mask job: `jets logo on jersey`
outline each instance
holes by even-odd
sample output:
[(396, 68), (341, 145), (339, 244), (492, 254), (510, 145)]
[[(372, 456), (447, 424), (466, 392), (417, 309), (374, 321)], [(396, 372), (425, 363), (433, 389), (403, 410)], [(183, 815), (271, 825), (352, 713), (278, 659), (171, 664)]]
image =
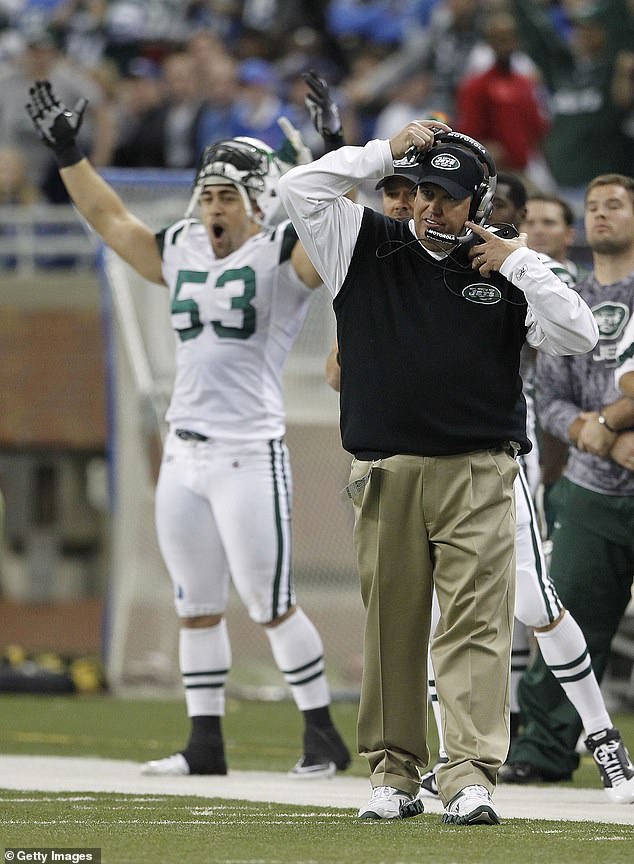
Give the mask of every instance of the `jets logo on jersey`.
[(462, 296), (471, 302), (484, 305), (489, 305), (498, 303), (502, 298), (500, 289), (493, 285), (482, 283), (476, 283), (466, 286), (462, 291)]
[(601, 338), (610, 339), (615, 339), (620, 335), (629, 316), (629, 310), (626, 304), (606, 302), (595, 306), (592, 310), (598, 326)]
[(624, 303), (604, 302), (591, 308), (599, 329), (600, 337), (593, 353), (593, 360), (600, 362), (607, 362), (611, 365), (616, 365), (618, 340), (629, 318), (629, 308)]

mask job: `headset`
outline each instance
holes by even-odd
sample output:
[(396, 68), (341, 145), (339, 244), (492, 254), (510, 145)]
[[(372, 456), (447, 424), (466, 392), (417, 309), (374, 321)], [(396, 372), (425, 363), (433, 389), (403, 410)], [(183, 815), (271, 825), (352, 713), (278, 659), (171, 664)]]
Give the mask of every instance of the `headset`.
[[(482, 144), (473, 138), (463, 133), (453, 131), (436, 133), (434, 144), (430, 150), (422, 151), (415, 147), (409, 148), (404, 159), (393, 164), (414, 165), (433, 155), (436, 145), (451, 143), (460, 145), (466, 150), (476, 156), (485, 170), (485, 177), (473, 194), (468, 219), (479, 225), (483, 224), (490, 214), (493, 208), (493, 201), (497, 184), (497, 170), (493, 158)], [(447, 234), (431, 229), (426, 230), (425, 235), (430, 239), (457, 244), (461, 244), (474, 241), (475, 234), (471, 229), (465, 228), (460, 235)]]

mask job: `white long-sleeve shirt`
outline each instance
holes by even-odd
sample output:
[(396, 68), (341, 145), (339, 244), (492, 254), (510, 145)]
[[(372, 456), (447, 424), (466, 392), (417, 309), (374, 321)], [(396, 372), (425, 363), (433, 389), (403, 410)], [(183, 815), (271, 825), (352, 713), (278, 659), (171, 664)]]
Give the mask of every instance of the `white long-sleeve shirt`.
[[(306, 251), (333, 297), (338, 293), (349, 270), (365, 208), (344, 196), (364, 180), (377, 180), (394, 173), (393, 160), (389, 142), (385, 140), (372, 140), (363, 147), (347, 146), (327, 154), (312, 163), (295, 167), (281, 178), (279, 188), (280, 197)], [(526, 340), (532, 347), (553, 355), (580, 354), (593, 349), (599, 337), (598, 327), (589, 308), (576, 292), (566, 287), (541, 261), (537, 253), (527, 248), (512, 251), (499, 272), (525, 294), (528, 303)], [(408, 226), (415, 237), (413, 219)]]

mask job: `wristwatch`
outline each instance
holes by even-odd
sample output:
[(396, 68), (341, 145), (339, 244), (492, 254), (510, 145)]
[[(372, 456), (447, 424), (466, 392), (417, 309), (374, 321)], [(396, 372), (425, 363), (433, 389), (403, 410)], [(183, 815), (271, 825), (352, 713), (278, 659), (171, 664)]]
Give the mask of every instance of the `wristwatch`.
[(608, 422), (603, 412), (601, 412), (598, 417), (598, 423), (608, 430), (610, 432), (614, 434), (618, 434), (618, 430), (614, 429)]

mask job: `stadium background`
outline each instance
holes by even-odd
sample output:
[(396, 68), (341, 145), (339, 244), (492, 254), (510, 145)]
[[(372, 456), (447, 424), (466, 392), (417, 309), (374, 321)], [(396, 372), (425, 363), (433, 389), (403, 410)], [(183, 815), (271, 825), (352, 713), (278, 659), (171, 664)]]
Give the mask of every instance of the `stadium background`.
[[(113, 692), (148, 691), (181, 694), (175, 662), (176, 625), (167, 579), (153, 536), (152, 495), (171, 369), (170, 340), (160, 288), (135, 284), (124, 267), (100, 250), (71, 207), (40, 202), (29, 205), (0, 205), (0, 350), (0, 489), (7, 500), (0, 549), (0, 689), (54, 686), (54, 674), (82, 655), (106, 665), (106, 678)], [(429, 34), (436, 12), (466, 13), (465, 45), (476, 42), (483, 20), (471, 14), (510, 6), (502, 0), (453, 3), (448, 0), (292, 2), (281, 0), (187, 3), (164, 0), (106, 3), (102, 23), (81, 15), (90, 4), (35, 0), (0, 3), (0, 70), (10, 66), (19, 34), (35, 45), (52, 34), (76, 62), (89, 63), (88, 47), (99, 50), (99, 36), (106, 34), (104, 55), (131, 74), (130, 60), (139, 54), (154, 63), (197, 28), (213, 30), (239, 62), (266, 57), (291, 101), (290, 81), (313, 62), (337, 84), (337, 99), (365, 82), (380, 62)], [(324, 291), (316, 294), (308, 323), (289, 361), (285, 381), (289, 417), (288, 436), (295, 477), (295, 571), (300, 598), (322, 631), (335, 694), (354, 697), (359, 685), (362, 618), (351, 551), (351, 512), (341, 495), (350, 461), (338, 442), (336, 397), (323, 381), (323, 363), (333, 335), (332, 315)], [(230, 626), (234, 634), (235, 667), (230, 681), (236, 692), (276, 697), (285, 694), (267, 656), (261, 634), (232, 602)], [(158, 228), (183, 212), (191, 175), (139, 173), (135, 176), (111, 175), (133, 208)], [(412, 91), (415, 76), (405, 76), (391, 105), (387, 96), (344, 107), (348, 140), (363, 142), (373, 130), (381, 109), (418, 110), (431, 91)], [(634, 617), (627, 617), (614, 643), (613, 661), (604, 686), (611, 705), (631, 709), (634, 699)], [(459, 62), (460, 44), (444, 40), (447, 67), (433, 76), (435, 84)], [(570, 4), (544, 3), (557, 27), (565, 25), (561, 15)], [(317, 154), (321, 143), (304, 112), (302, 128)], [(67, 14), (51, 33), (43, 25), (64, 6)], [(627, 36), (626, 20), (618, 21), (621, 40)], [(574, 257), (589, 260), (582, 242)], [(271, 67), (248, 66), (259, 74)]]

